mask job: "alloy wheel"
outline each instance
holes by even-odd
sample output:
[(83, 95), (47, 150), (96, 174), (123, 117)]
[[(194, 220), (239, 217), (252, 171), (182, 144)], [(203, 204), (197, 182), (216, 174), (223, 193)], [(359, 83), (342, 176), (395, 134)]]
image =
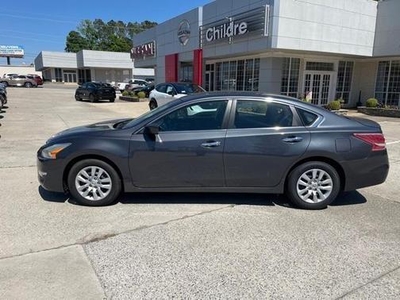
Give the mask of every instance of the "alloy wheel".
[(111, 177), (107, 171), (102, 168), (98, 166), (87, 166), (78, 172), (75, 178), (75, 187), (77, 191), (81, 196), (87, 200), (92, 201), (98, 201), (102, 200), (107, 197), (110, 193), (112, 189), (112, 181)]

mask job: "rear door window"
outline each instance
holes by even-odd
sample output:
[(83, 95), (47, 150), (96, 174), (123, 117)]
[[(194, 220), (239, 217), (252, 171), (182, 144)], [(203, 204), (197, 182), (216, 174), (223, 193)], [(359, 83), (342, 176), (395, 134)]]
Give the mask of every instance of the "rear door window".
[(293, 120), (293, 114), (289, 106), (283, 104), (271, 102), (255, 100), (247, 101), (249, 100), (238, 100), (236, 106), (234, 125), (235, 128), (253, 128), (276, 127), (287, 127), (292, 126)]

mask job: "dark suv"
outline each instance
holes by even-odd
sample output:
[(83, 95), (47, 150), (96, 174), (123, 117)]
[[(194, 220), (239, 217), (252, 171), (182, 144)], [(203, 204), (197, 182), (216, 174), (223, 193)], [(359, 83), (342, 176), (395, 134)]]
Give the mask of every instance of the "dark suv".
[(91, 102), (96, 102), (103, 99), (107, 99), (111, 102), (115, 102), (116, 94), (115, 90), (110, 84), (101, 82), (86, 82), (78, 87), (75, 93), (75, 98), (77, 101), (84, 100), (88, 100)]

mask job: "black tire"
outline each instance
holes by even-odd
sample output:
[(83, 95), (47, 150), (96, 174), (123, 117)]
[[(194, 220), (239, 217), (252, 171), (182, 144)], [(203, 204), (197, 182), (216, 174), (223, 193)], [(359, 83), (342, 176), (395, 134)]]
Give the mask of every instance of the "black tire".
[(300, 165), (290, 172), (287, 182), (286, 190), (286, 194), (290, 201), (296, 206), (303, 209), (321, 209), (325, 208), (335, 200), (340, 191), (341, 187), (340, 178), (336, 169), (327, 163), (316, 161), (312, 161)]
[(111, 102), (115, 102), (115, 98), (112, 98), (108, 100)]
[(3, 96), (1, 94), (0, 97), (0, 111), (1, 111), (4, 105), (5, 100)]
[(155, 99), (151, 99), (149, 103), (149, 107), (151, 111), (152, 110), (158, 107), (158, 105)]
[(90, 94), (89, 97), (89, 101), (92, 103), (94, 103), (96, 100), (94, 95), (92, 94)]
[(77, 95), (75, 95), (75, 100), (77, 101), (81, 101), (81, 98)]
[[(109, 205), (115, 202), (120, 194), (122, 189), (121, 179), (115, 169), (105, 162), (97, 159), (88, 159), (77, 162), (72, 167), (68, 175), (68, 187), (71, 195), (78, 203), (89, 206), (102, 206)], [(82, 187), (81, 191), (78, 191), (78, 186)], [(86, 193), (86, 197), (80, 193)]]
[(32, 83), (28, 82), (25, 82), (24, 86), (27, 88), (31, 88), (33, 86)]

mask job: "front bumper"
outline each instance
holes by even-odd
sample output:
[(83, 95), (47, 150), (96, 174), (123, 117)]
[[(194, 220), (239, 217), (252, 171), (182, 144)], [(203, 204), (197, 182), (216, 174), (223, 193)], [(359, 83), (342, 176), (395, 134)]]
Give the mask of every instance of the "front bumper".
[(64, 181), (63, 175), (64, 169), (63, 161), (59, 159), (53, 160), (42, 158), (38, 151), (37, 160), (37, 164), (38, 180), (40, 185), (46, 190), (54, 192), (65, 192)]

